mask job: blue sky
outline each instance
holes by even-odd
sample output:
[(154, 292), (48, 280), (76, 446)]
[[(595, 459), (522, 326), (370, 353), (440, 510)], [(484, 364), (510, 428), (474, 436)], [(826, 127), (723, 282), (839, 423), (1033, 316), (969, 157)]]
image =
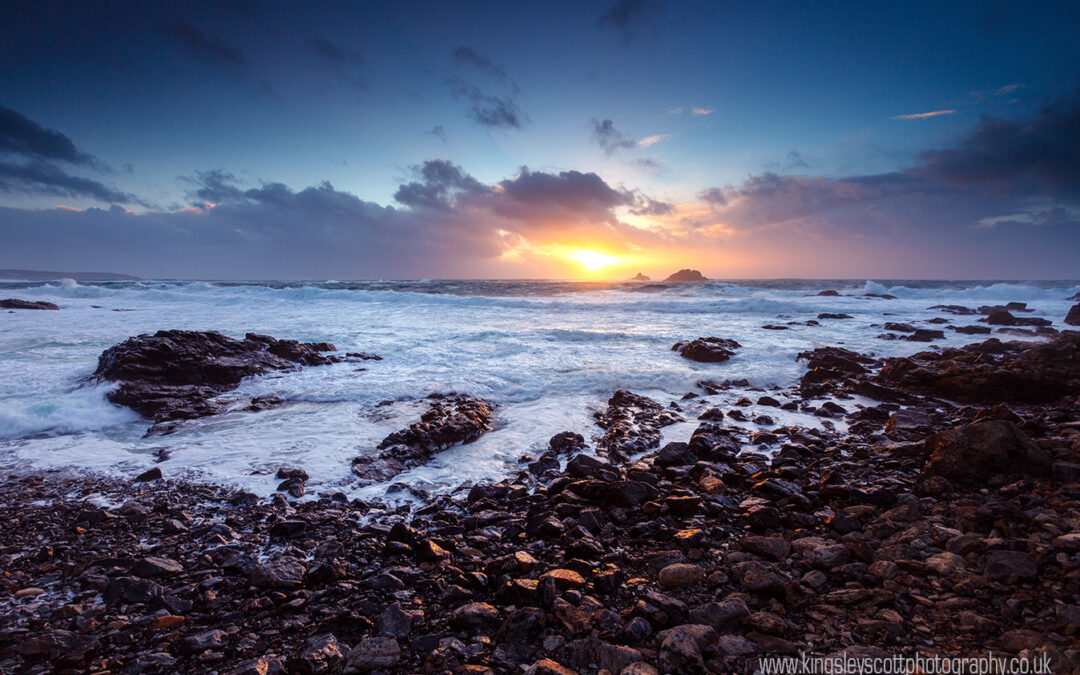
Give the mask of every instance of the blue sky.
[[(36, 3), (0, 8), (0, 107), (0, 231), (11, 244), (0, 255), (3, 267), (108, 267), (149, 276), (273, 277), (466, 276), (613, 276), (693, 264), (716, 276), (865, 276), (885, 265), (891, 276), (1076, 277), (1080, 268), (1061, 248), (1080, 250), (1076, 142), (1080, 9), (1073, 3), (665, 3), (645, 1), (522, 3), (293, 3), (236, 0), (153, 7), (143, 3)], [(478, 184), (444, 180), (436, 202), (406, 203), (394, 197), (437, 160)], [(279, 183), (294, 197), (329, 183), (334, 208), (270, 198)], [(25, 139), (60, 133), (86, 160), (44, 152)], [(574, 255), (587, 247), (619, 261), (604, 270), (583, 270)], [(117, 255), (116, 241), (133, 219), (145, 247)], [(995, 175), (973, 174), (964, 161), (944, 162), (945, 151), (961, 151), (966, 161), (996, 166)], [(304, 261), (288, 258), (296, 235), (312, 242)], [(418, 238), (413, 248), (378, 248), (403, 233)], [(503, 193), (498, 186), (524, 174), (534, 182)], [(233, 191), (206, 190), (210, 174), (226, 180)], [(1034, 136), (1040, 141), (1021, 152), (1011, 151)], [(42, 230), (62, 246), (45, 247)], [(982, 252), (977, 265), (963, 251)]]

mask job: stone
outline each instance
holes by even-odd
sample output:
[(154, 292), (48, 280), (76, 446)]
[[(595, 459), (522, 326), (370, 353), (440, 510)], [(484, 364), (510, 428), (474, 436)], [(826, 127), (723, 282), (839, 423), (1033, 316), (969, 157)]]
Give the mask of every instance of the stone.
[(136, 482), (149, 482), (162, 479), (162, 470), (158, 467), (154, 467), (138, 475), (134, 480)]
[(281, 556), (274, 559), (260, 563), (255, 568), (251, 575), (251, 583), (255, 586), (264, 588), (287, 589), (297, 588), (301, 585), (306, 568), (300, 561), (290, 556)]
[(658, 636), (661, 641), (659, 657), (659, 662), (663, 671), (667, 673), (693, 672), (703, 668), (702, 650), (706, 648), (715, 640), (716, 636), (714, 629), (708, 626), (697, 624), (684, 624), (662, 632)]
[(544, 658), (534, 663), (525, 671), (525, 675), (578, 675), (576, 671), (570, 669), (563, 666), (557, 662), (548, 658)]
[(474, 602), (462, 606), (453, 611), (449, 618), (451, 625), (464, 630), (477, 630), (493, 624), (498, 616), (498, 611), (490, 604), (482, 602)]
[(185, 637), (180, 644), (180, 649), (183, 653), (190, 654), (197, 654), (212, 649), (219, 649), (225, 646), (226, 633), (221, 630), (212, 630)]
[(689, 617), (692, 622), (710, 626), (718, 630), (737, 625), (750, 615), (750, 611), (745, 602), (740, 598), (736, 597), (717, 602), (710, 602), (696, 607), (690, 611)]
[(739, 541), (740, 549), (772, 560), (779, 561), (786, 559), (791, 554), (791, 546), (789, 542), (782, 537), (750, 536), (746, 536)]
[(1079, 303), (1071, 307), (1064, 320), (1065, 324), (1073, 326), (1080, 326), (1080, 303)]
[(373, 671), (394, 668), (397, 664), (401, 656), (401, 649), (396, 639), (389, 637), (375, 637), (363, 639), (349, 651), (342, 671), (343, 675), (357, 675)]
[(954, 482), (981, 482), (996, 474), (1027, 473), (1033, 475), (1045, 475), (1049, 473), (1051, 462), (1049, 454), (1037, 446), (1012, 422), (1001, 420), (985, 420), (935, 434), (926, 439), (926, 451), (929, 458), (923, 470), (923, 476), (942, 476)]
[[(339, 643), (335, 636), (330, 634), (309, 638), (300, 652), (294, 656), (288, 659), (289, 672), (301, 675), (321, 675), (336, 672), (346, 658), (344, 652), (348, 650), (348, 646)], [(351, 672), (366, 672), (361, 670)]]
[(688, 342), (680, 342), (673, 345), (672, 350), (679, 352), (682, 357), (691, 360), (700, 362), (713, 363), (728, 361), (737, 349), (741, 348), (741, 344), (734, 340), (715, 337), (700, 337)]
[(556, 569), (546, 572), (538, 578), (541, 583), (548, 578), (552, 579), (559, 590), (572, 589), (580, 588), (585, 585), (586, 581), (580, 574), (572, 570), (566, 569)]
[(132, 573), (139, 577), (148, 578), (152, 578), (174, 574), (183, 571), (183, 566), (175, 560), (162, 557), (146, 557), (137, 561), (132, 569)]
[(1029, 554), (1023, 552), (1002, 550), (992, 550), (987, 552), (984, 564), (984, 572), (989, 579), (1001, 580), (1007, 583), (1014, 583), (1036, 578), (1038, 568), (1036, 559)]
[(665, 567), (661, 569), (658, 575), (658, 580), (661, 586), (672, 588), (681, 587), (691, 585), (700, 581), (704, 578), (704, 571), (700, 566), (692, 564), (676, 563)]

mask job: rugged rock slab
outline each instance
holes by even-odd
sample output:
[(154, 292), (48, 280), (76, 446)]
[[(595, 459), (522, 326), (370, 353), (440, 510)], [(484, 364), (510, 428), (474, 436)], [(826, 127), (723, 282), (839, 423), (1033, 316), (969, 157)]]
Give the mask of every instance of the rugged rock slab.
[(353, 460), (353, 472), (362, 479), (381, 482), (389, 479), (408, 468), (426, 463), (432, 456), (456, 443), (469, 443), (491, 429), (493, 404), (482, 399), (455, 395), (435, 395), (428, 410), (423, 413), (420, 420), (385, 437), (376, 448), (379, 452), (362, 455)]
[(1021, 342), (1004, 343), (994, 338), (957, 349), (946, 349), (941, 352), (922, 352), (907, 358), (888, 359), (874, 380), (881, 384), (969, 403), (1014, 401), (1035, 402), (1049, 402), (1080, 391), (1080, 332), (1066, 331), (1050, 342), (1035, 345)]
[(327, 364), (341, 359), (321, 352), (335, 350), (329, 343), (307, 344), (250, 333), (240, 341), (215, 332), (169, 330), (133, 337), (101, 353), (93, 378), (120, 383), (119, 387), (107, 395), (111, 402), (129, 407), (158, 423), (174, 420), (191, 419), (222, 412), (226, 406), (214, 398), (237, 387), (243, 378), (278, 371), (296, 370), (300, 365), (315, 366)]
[(59, 306), (53, 303), (45, 301), (29, 301), (18, 299), (9, 298), (0, 300), (0, 308), (5, 309), (49, 310), (60, 310)]
[(1068, 312), (1064, 320), (1065, 325), (1080, 326), (1080, 304), (1075, 304)]
[(736, 349), (741, 348), (741, 344), (734, 340), (715, 337), (700, 337), (689, 342), (679, 342), (672, 346), (672, 351), (678, 351), (682, 357), (695, 361), (716, 363), (729, 360), (734, 354)]
[(680, 416), (647, 397), (620, 390), (609, 399), (607, 411), (596, 413), (597, 424), (606, 430), (597, 444), (597, 449), (617, 461), (625, 461), (629, 456), (647, 450), (658, 447), (661, 435), (660, 428), (683, 420)]

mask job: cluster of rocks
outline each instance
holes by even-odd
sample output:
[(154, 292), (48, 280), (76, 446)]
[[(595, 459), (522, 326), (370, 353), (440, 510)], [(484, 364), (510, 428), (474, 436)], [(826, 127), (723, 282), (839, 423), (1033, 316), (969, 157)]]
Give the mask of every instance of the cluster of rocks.
[(418, 421), (401, 430), (392, 433), (380, 442), (376, 450), (356, 457), (353, 462), (352, 472), (365, 481), (382, 482), (390, 479), (411, 467), (422, 465), (431, 459), (434, 454), (455, 444), (472, 442), (492, 428), (492, 409), (494, 405), (482, 399), (453, 394), (446, 395), (436, 394), (429, 397), (432, 402)]
[(708, 362), (713, 363), (727, 361), (735, 354), (735, 350), (741, 348), (741, 344), (732, 339), (713, 337), (700, 337), (688, 342), (679, 342), (674, 344), (671, 349), (678, 352), (684, 358), (700, 362)]
[[(754, 672), (763, 656), (808, 654), (883, 657), (895, 653), (968, 657), (986, 654), (1050, 658), (1055, 673), (1080, 670), (1080, 420), (1077, 416), (1078, 333), (1066, 333), (1046, 345), (997, 342), (884, 362), (836, 347), (801, 354), (810, 367), (799, 388), (758, 399), (760, 407), (811, 406), (845, 417), (846, 431), (785, 426), (751, 434), (715, 414), (700, 422), (688, 442), (659, 445), (658, 428), (712, 402), (695, 392), (670, 405), (621, 391), (596, 418), (603, 432), (594, 448), (578, 433), (557, 434), (539, 458), (523, 457), (521, 473), (498, 483), (476, 485), (409, 510), (332, 495), (297, 502), (148, 477), (131, 484), (12, 475), (0, 484), (0, 590), (0, 671), (155, 673), (528, 673), (534, 675)], [(413, 425), (393, 435), (389, 446), (446, 441), (439, 429)], [(993, 398), (957, 396), (1002, 381), (1057, 383), (1052, 399), (1030, 386), (991, 388)], [(447, 399), (432, 419), (476, 412), (467, 399)], [(758, 442), (780, 447), (771, 458), (754, 450)], [(854, 394), (881, 402), (867, 407)]]
[[(248, 333), (242, 341), (212, 331), (165, 330), (130, 338), (102, 352), (92, 379), (120, 383), (107, 397), (112, 403), (129, 407), (154, 421), (156, 430), (169, 430), (165, 423), (214, 415), (229, 410), (231, 403), (216, 398), (236, 388), (244, 378), (279, 371), (291, 371), (303, 366), (320, 366), (347, 359), (379, 359), (379, 356), (357, 353), (337, 355), (335, 346), (329, 343), (301, 343), (295, 340), (279, 340), (269, 336)], [(280, 403), (277, 399), (261, 398), (250, 401), (251, 410), (264, 409)]]

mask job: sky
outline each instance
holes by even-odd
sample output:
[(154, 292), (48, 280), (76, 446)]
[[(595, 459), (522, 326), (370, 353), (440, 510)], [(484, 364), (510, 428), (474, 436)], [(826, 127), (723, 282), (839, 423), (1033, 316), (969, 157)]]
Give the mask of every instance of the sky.
[(680, 268), (694, 268), (713, 278), (790, 278), (1077, 279), (1080, 273), (1080, 6), (1073, 2), (660, 2), (656, 0), (425, 3), (240, 0), (179, 3), (111, 2), (81, 3), (44, 1), (0, 6), (0, 268), (119, 272), (145, 277), (218, 279), (625, 278), (639, 272), (659, 279)]

